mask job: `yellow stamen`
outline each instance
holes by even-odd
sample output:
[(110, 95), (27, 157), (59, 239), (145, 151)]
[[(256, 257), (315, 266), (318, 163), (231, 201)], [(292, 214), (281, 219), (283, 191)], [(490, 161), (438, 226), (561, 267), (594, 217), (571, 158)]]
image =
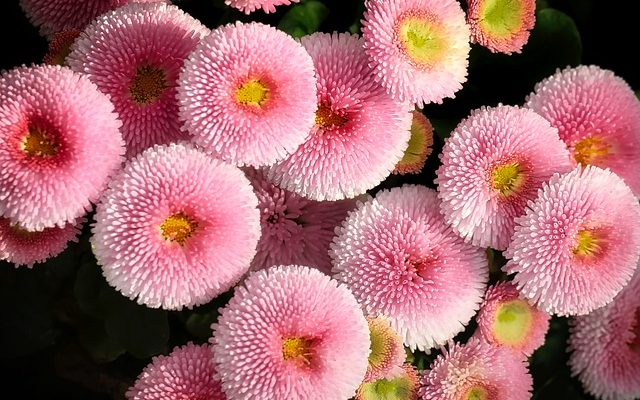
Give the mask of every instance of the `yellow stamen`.
[(583, 166), (591, 165), (603, 160), (609, 155), (611, 146), (606, 143), (602, 138), (591, 136), (577, 142), (574, 146), (573, 154), (575, 161)]
[(246, 82), (237, 89), (235, 94), (237, 103), (243, 105), (247, 105), (260, 107), (264, 105), (269, 98), (269, 89), (261, 81), (253, 79)]
[(134, 102), (141, 104), (148, 104), (152, 103), (158, 99), (167, 87), (166, 74), (162, 69), (147, 65), (138, 68), (129, 88), (130, 95)]
[(312, 349), (313, 341), (309, 339), (298, 337), (291, 337), (283, 340), (282, 351), (283, 360), (291, 360), (296, 361), (304, 365), (309, 365), (312, 360)]
[(337, 128), (342, 126), (349, 121), (348, 119), (336, 113), (334, 113), (330, 106), (324, 104), (319, 106), (316, 112), (316, 116), (315, 121), (317, 125), (326, 129)]
[(193, 235), (198, 226), (197, 221), (185, 214), (180, 212), (169, 216), (160, 226), (163, 238), (168, 241), (177, 243), (181, 245), (184, 245), (187, 239)]
[(602, 249), (602, 240), (594, 230), (587, 229), (583, 229), (578, 231), (576, 238), (576, 244), (572, 251), (574, 255), (585, 257), (594, 256), (598, 254)]
[(30, 127), (27, 134), (21, 142), (21, 150), (25, 152), (28, 156), (35, 157), (40, 157), (44, 158), (56, 155), (58, 151), (58, 146), (54, 139), (49, 135), (43, 129), (35, 127)]
[(515, 161), (507, 164), (500, 165), (494, 168), (491, 172), (492, 187), (503, 196), (509, 196), (516, 193), (522, 185), (524, 181), (524, 174), (521, 165)]

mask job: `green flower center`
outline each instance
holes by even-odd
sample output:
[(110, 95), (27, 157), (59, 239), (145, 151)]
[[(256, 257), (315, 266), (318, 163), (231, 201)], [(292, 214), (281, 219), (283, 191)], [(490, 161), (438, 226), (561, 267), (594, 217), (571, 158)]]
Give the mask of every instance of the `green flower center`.
[(431, 19), (418, 14), (410, 13), (412, 14), (400, 19), (397, 27), (398, 37), (403, 48), (410, 59), (418, 64), (431, 66), (437, 64), (446, 52), (447, 46), (447, 42), (440, 31), (441, 28), (434, 23)]
[(512, 33), (519, 30), (522, 24), (523, 19), (522, 10), (522, 0), (485, 0), (482, 8), (480, 11), (482, 28), (496, 36), (508, 36)]
[(526, 336), (532, 324), (532, 317), (531, 308), (527, 302), (520, 299), (516, 299), (502, 304), (497, 308), (495, 320), (493, 324), (493, 333), (495, 338), (501, 343), (509, 345), (515, 345), (521, 343)]
[(507, 197), (516, 193), (521, 187), (524, 182), (525, 175), (520, 164), (516, 162), (509, 163), (496, 166), (491, 172), (491, 179), (493, 188), (503, 196)]

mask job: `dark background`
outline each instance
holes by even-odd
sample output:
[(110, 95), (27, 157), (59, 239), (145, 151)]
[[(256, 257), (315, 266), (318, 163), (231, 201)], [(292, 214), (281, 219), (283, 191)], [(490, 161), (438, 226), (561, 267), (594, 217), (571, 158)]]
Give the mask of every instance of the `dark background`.
[[(1, 399), (119, 399), (153, 355), (167, 353), (173, 346), (185, 344), (189, 340), (202, 343), (210, 336), (209, 326), (217, 317), (217, 308), (225, 304), (229, 295), (224, 295), (205, 306), (179, 312), (150, 310), (132, 303), (107, 286), (91, 253), (88, 243), (88, 230), (87, 226), (79, 243), (71, 245), (62, 255), (31, 270), (0, 262), (0, 365)], [(492, 54), (474, 45), (470, 58), (469, 79), (456, 98), (423, 109), (437, 130), (435, 154), (442, 148), (442, 140), (462, 117), (481, 105), (521, 104), (537, 81), (568, 65), (593, 64), (615, 71), (636, 90), (640, 89), (640, 76), (638, 14), (631, 0), (538, 0), (537, 24), (522, 54), (510, 56)], [(320, 3), (309, 0), (298, 7), (280, 7), (276, 14), (267, 15), (257, 12), (248, 17), (223, 5), (223, 0), (184, 0), (173, 2), (212, 28), (234, 20), (257, 20), (275, 25), (295, 35), (315, 31), (357, 31), (362, 8), (362, 0), (325, 0)], [(534, 379), (534, 399), (592, 399), (583, 393), (579, 382), (569, 376), (566, 360), (567, 319), (554, 317), (545, 345), (531, 358), (531, 369)], [(46, 51), (47, 43), (29, 23), (15, 0), (5, 0), (0, 3), (0, 68), (7, 69), (23, 64), (39, 63)], [(388, 187), (410, 182), (431, 185), (438, 158), (432, 154), (422, 174), (407, 178), (391, 177), (380, 186)], [(434, 355), (416, 354), (413, 362), (421, 368), (427, 367)], [(494, 253), (492, 281), (503, 277), (495, 270), (504, 262), (499, 253)]]

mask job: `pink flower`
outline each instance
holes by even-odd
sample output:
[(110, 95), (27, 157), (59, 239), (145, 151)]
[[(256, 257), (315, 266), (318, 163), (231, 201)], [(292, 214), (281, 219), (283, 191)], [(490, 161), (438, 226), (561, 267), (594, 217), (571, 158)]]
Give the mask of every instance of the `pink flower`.
[(75, 223), (68, 223), (62, 228), (59, 227), (45, 228), (39, 231), (28, 231), (17, 225), (12, 225), (8, 219), (0, 217), (0, 259), (13, 263), (17, 266), (24, 265), (31, 269), (34, 264), (43, 262), (48, 259), (56, 256), (66, 249), (69, 241), (77, 242), (77, 238), (80, 233), (80, 226), (86, 220), (82, 217)]
[(10, 220), (13, 225), (18, 224), (25, 230), (36, 231), (56, 225), (63, 228), (85, 213), (102, 192), (109, 178), (120, 166), (124, 149), (121, 136), (118, 129), (121, 125), (108, 98), (100, 92), (87, 78), (59, 66), (18, 67), (0, 75), (0, 215)]
[(330, 244), (333, 238), (335, 228), (347, 217), (347, 213), (355, 207), (356, 203), (352, 200), (346, 200), (331, 202), (319, 202), (303, 198), (296, 194), (278, 187), (267, 181), (263, 171), (248, 168), (244, 171), (252, 184), (259, 201), (258, 208), (261, 214), (261, 237), (257, 247), (257, 253), (252, 262), (252, 270), (262, 269), (277, 265), (299, 264), (316, 268), (326, 273), (331, 273), (331, 261), (328, 253)]
[(418, 400), (419, 378), (419, 372), (410, 364), (405, 364), (402, 369), (400, 374), (392, 378), (387, 379), (383, 378), (370, 382), (364, 382), (359, 388), (356, 395), (355, 400)]
[(523, 214), (528, 201), (535, 199), (538, 189), (556, 172), (564, 173), (571, 170), (570, 156), (564, 144), (558, 137), (557, 130), (541, 117), (530, 110), (509, 106), (499, 106), (494, 108), (483, 108), (473, 111), (470, 116), (458, 125), (446, 143), (441, 156), (442, 166), (438, 169), (436, 182), (445, 219), (460, 236), (475, 245), (503, 250), (508, 246), (515, 227), (514, 219)]
[(298, 400), (345, 399), (352, 397), (365, 375), (369, 348), (369, 332), (366, 321), (355, 299), (348, 289), (317, 270), (298, 266), (283, 266), (255, 272), (238, 288), (228, 305), (222, 310), (217, 324), (213, 324), (214, 359), (228, 400), (250, 399), (255, 400), (279, 399)]
[(569, 349), (572, 353), (569, 360), (569, 365), (573, 374), (578, 376), (586, 391), (600, 399), (607, 400), (632, 400), (640, 397), (640, 318), (640, 273), (636, 273), (630, 284), (608, 305), (598, 309), (587, 315), (573, 319), (570, 330)]
[(365, 50), (376, 73), (376, 79), (398, 100), (416, 103), (420, 108), (424, 104), (432, 102), (441, 103), (444, 98), (453, 97), (465, 81), (467, 76), (468, 56), (470, 49), (469, 39), (470, 33), (465, 21), (465, 15), (459, 3), (453, 0), (365, 0), (366, 7), (362, 28)]
[(211, 158), (202, 152), (184, 144), (171, 144), (148, 149), (129, 162), (120, 175), (111, 182), (97, 209), (92, 241), (94, 252), (109, 283), (128, 297), (153, 308), (178, 309), (206, 303), (232, 286), (247, 272), (260, 234), (257, 200), (248, 181), (238, 169)]
[(580, 66), (561, 71), (537, 84), (534, 92), (529, 96), (526, 105), (548, 120), (552, 126), (558, 128), (560, 137), (569, 148), (575, 162), (583, 166), (592, 165), (609, 169), (625, 180), (636, 195), (640, 196), (640, 123), (640, 104), (633, 91), (625, 81), (610, 71), (594, 66)]
[(523, 46), (528, 42), (529, 32), (535, 26), (535, 12), (536, 4), (535, 0), (510, 0), (506, 1), (484, 0), (467, 0), (468, 7), (467, 20), (471, 30), (471, 36), (473, 41), (487, 48), (492, 52), (499, 52), (509, 54), (514, 52), (520, 53)]
[(90, 22), (99, 15), (131, 2), (135, 2), (139, 3), (165, 1), (163, 0), (20, 0), (20, 4), (30, 20), (35, 26), (40, 27), (40, 31), (42, 35), (48, 35), (70, 29), (76, 29), (81, 30)]
[(43, 63), (53, 65), (65, 65), (66, 58), (69, 54), (71, 50), (71, 47), (82, 31), (75, 29), (70, 29), (53, 34), (49, 40), (48, 52), (43, 59)]
[(365, 382), (373, 382), (380, 379), (391, 379), (404, 373), (402, 368), (405, 361), (406, 355), (402, 340), (390, 325), (389, 321), (384, 317), (368, 317), (367, 320), (369, 327), (371, 347), (368, 359), (368, 365), (367, 372), (364, 379)]
[(272, 13), (276, 11), (276, 6), (284, 5), (288, 5), (299, 2), (301, 0), (225, 0), (225, 4), (235, 8), (245, 13), (245, 14), (249, 14), (261, 8), (265, 13)]
[(549, 182), (544, 184), (535, 201), (529, 204), (525, 215), (517, 219), (513, 240), (504, 255), (511, 259), (504, 268), (507, 273), (515, 273), (514, 282), (522, 295), (543, 310), (560, 315), (581, 315), (608, 304), (628, 282), (635, 271), (640, 251), (640, 206), (630, 189), (617, 175), (593, 166), (579, 167), (565, 175), (554, 175)]
[(476, 312), (483, 296), (488, 275), (487, 260), (483, 251), (466, 243), (451, 230), (439, 212), (439, 202), (435, 191), (421, 186), (407, 185), (379, 192), (375, 198), (360, 205), (336, 231), (330, 254), (333, 260), (335, 278), (349, 287), (367, 315), (384, 315), (389, 319), (393, 328), (403, 339), (405, 345), (413, 349), (427, 350), (452, 338), (463, 329)]
[(419, 393), (423, 400), (457, 400), (462, 399), (469, 400), (473, 399), (492, 400), (527, 400), (531, 399), (532, 378), (528, 371), (525, 360), (503, 347), (495, 347), (472, 337), (466, 345), (454, 344), (435, 360), (430, 370), (425, 372), (421, 382), (423, 386)]
[(424, 166), (427, 158), (432, 153), (433, 137), (433, 128), (429, 120), (419, 111), (412, 111), (413, 120), (410, 130), (410, 138), (406, 149), (402, 158), (395, 167), (393, 173), (401, 175), (410, 174), (416, 174), (420, 172)]
[(550, 316), (546, 313), (537, 309), (521, 298), (519, 292), (511, 282), (502, 282), (488, 288), (484, 301), (476, 318), (478, 324), (477, 337), (495, 346), (502, 346), (513, 350), (515, 354), (528, 357), (539, 347), (544, 343), (546, 333), (548, 329)]
[(316, 103), (315, 78), (312, 60), (302, 46), (290, 36), (270, 26), (257, 23), (237, 23), (215, 29), (211, 35), (202, 41), (186, 62), (180, 78), (179, 96), (181, 117), (185, 122), (185, 126), (197, 144), (216, 157), (237, 165), (263, 166), (272, 164), (290, 154), (304, 141), (313, 125)]
[(308, 198), (316, 200), (336, 200), (355, 197), (376, 186), (390, 174), (402, 157), (410, 135), (411, 115), (409, 106), (393, 100), (373, 79), (373, 71), (369, 68), (367, 59), (362, 48), (363, 42), (354, 35), (317, 33), (303, 38), (301, 42), (313, 59), (318, 79), (318, 90), (316, 122), (307, 139), (292, 155), (269, 170), (269, 178), (280, 186)]
[(133, 386), (129, 388), (125, 395), (128, 400), (186, 400), (190, 399), (199, 400), (227, 400), (216, 377), (216, 372), (211, 345), (196, 345), (189, 343), (181, 347), (175, 347), (168, 356), (158, 356), (153, 358), (151, 362), (138, 377)]
[(196, 20), (176, 7), (162, 3), (130, 4), (101, 16), (84, 31), (75, 43), (67, 61), (71, 68), (88, 75), (101, 91), (109, 95), (123, 123), (122, 132), (127, 145), (128, 158), (153, 145), (168, 143), (185, 137), (178, 116), (178, 102), (176, 98), (177, 80), (185, 59), (209, 30)]

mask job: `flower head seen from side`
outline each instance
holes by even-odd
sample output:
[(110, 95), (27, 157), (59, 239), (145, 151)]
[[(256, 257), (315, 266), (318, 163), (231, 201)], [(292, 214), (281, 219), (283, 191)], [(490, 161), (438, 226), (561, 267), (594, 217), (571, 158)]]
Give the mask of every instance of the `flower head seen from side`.
[(608, 168), (626, 181), (636, 195), (640, 196), (640, 152), (640, 102), (626, 82), (611, 71), (602, 69), (596, 66), (580, 66), (561, 71), (537, 84), (534, 91), (527, 99), (526, 106), (542, 116), (558, 129), (560, 138), (566, 143), (575, 163), (582, 166), (593, 165), (604, 169)]
[(369, 317), (367, 318), (370, 334), (371, 349), (368, 359), (368, 366), (364, 381), (371, 382), (381, 379), (390, 379), (402, 373), (402, 367), (405, 361), (406, 355), (402, 340), (390, 325), (389, 321), (384, 317), (379, 316), (375, 318)]
[(482, 249), (467, 244), (450, 229), (439, 212), (439, 202), (435, 191), (421, 186), (407, 185), (379, 192), (375, 198), (360, 205), (336, 231), (330, 254), (333, 261), (335, 278), (349, 287), (367, 315), (381, 315), (386, 317), (408, 347), (425, 351), (439, 344), (443, 344), (464, 329), (477, 310), (484, 294), (488, 274), (487, 259)]
[(123, 123), (122, 131), (127, 147), (127, 157), (130, 158), (141, 151), (156, 144), (163, 144), (185, 138), (179, 119), (176, 95), (177, 80), (185, 59), (201, 39), (209, 33), (208, 28), (175, 6), (157, 2), (146, 4), (130, 4), (101, 16), (88, 26), (76, 41), (66, 62), (72, 69), (85, 74), (105, 93), (109, 95)]
[(419, 380), (419, 374), (415, 367), (410, 364), (404, 364), (399, 374), (389, 378), (381, 378), (374, 381), (366, 381), (362, 383), (357, 392), (355, 400), (418, 400)]
[(43, 59), (43, 64), (56, 65), (65, 65), (66, 58), (70, 53), (71, 47), (82, 31), (75, 29), (70, 29), (53, 34), (49, 40), (48, 52)]
[(316, 107), (316, 82), (312, 60), (300, 43), (276, 28), (258, 23), (237, 23), (218, 27), (212, 34), (203, 40), (189, 57), (181, 74), (179, 92), (180, 114), (185, 123), (185, 128), (192, 136), (192, 140), (215, 157), (239, 166), (248, 165), (256, 167), (271, 165), (292, 153), (306, 138), (314, 122), (314, 114)]
[(213, 324), (214, 359), (228, 400), (252, 399), (257, 400), (278, 399), (299, 400), (347, 399), (353, 396), (365, 375), (369, 350), (369, 332), (366, 321), (358, 304), (349, 290), (319, 271), (308, 267), (292, 266), (280, 266), (252, 273), (235, 292), (234, 296), (221, 312), (217, 324)]
[(216, 377), (216, 369), (213, 360), (212, 349), (210, 345), (196, 345), (191, 342), (184, 346), (174, 348), (168, 356), (156, 356), (138, 377), (135, 383), (127, 391), (125, 395), (127, 400), (165, 400), (169, 399), (176, 400), (227, 400)]
[(249, 183), (240, 170), (216, 160), (187, 144), (156, 145), (131, 160), (109, 186), (97, 208), (92, 240), (96, 257), (108, 282), (124, 295), (152, 308), (178, 309), (206, 303), (235, 284), (248, 270), (260, 234), (259, 215), (256, 197)]
[(429, 371), (425, 371), (421, 381), (422, 386), (419, 392), (422, 400), (527, 400), (531, 398), (532, 378), (527, 369), (526, 361), (509, 350), (503, 347), (496, 347), (472, 337), (466, 345), (452, 344), (447, 351), (435, 360)]
[(414, 103), (420, 106), (432, 102), (441, 103), (443, 99), (453, 97), (466, 80), (468, 63), (470, 31), (465, 21), (465, 15), (459, 3), (454, 0), (367, 0), (362, 28), (365, 50), (376, 73), (376, 79), (398, 100)]
[(506, 273), (515, 273), (513, 281), (522, 295), (543, 311), (560, 315), (584, 315), (609, 303), (628, 282), (636, 269), (636, 264), (640, 255), (640, 206), (632, 192), (620, 177), (607, 170), (589, 166), (585, 168), (578, 167), (565, 175), (554, 175), (539, 192), (537, 199), (529, 204), (525, 215), (517, 219), (513, 240), (504, 254), (509, 260), (504, 268)]
[(515, 227), (514, 219), (523, 214), (528, 201), (535, 199), (538, 189), (556, 172), (564, 173), (571, 170), (570, 156), (564, 144), (559, 138), (556, 130), (543, 118), (531, 110), (508, 106), (499, 106), (492, 108), (482, 108), (474, 111), (454, 129), (440, 156), (442, 164), (437, 173), (438, 194), (441, 200), (442, 211), (446, 220), (458, 234), (474, 245), (502, 250), (507, 248)]
[(8, 219), (0, 217), (0, 259), (13, 263), (18, 266), (24, 265), (31, 269), (35, 263), (42, 263), (48, 259), (56, 256), (66, 249), (69, 242), (77, 242), (81, 224), (86, 221), (82, 217), (75, 223), (68, 223), (62, 228), (57, 226), (43, 229), (38, 231), (28, 231), (22, 228), (18, 225), (12, 225)]
[(410, 135), (411, 118), (410, 107), (391, 98), (373, 79), (373, 71), (369, 68), (367, 58), (362, 48), (363, 42), (356, 35), (316, 33), (301, 39), (302, 44), (311, 56), (315, 65), (318, 81), (317, 111), (315, 117), (315, 123), (306, 140), (291, 156), (269, 169), (269, 178), (282, 187), (314, 200), (336, 200), (358, 196), (382, 182), (393, 170), (402, 157)]
[(570, 326), (569, 349), (570, 353), (569, 365), (573, 375), (577, 375), (586, 391), (598, 398), (605, 400), (632, 400), (640, 397), (640, 330), (640, 273), (636, 272), (635, 276), (627, 287), (608, 305), (598, 309), (587, 315), (574, 318)]
[(476, 318), (478, 325), (476, 336), (490, 344), (497, 346), (501, 346), (512, 349), (516, 354), (527, 357), (531, 355), (534, 351), (544, 343), (546, 333), (548, 329), (550, 316), (546, 313), (537, 309), (521, 298), (515, 286), (509, 282), (502, 282), (488, 288), (484, 301)]
[(400, 175), (409, 174), (416, 174), (420, 172), (424, 166), (427, 159), (432, 152), (433, 138), (433, 128), (429, 120), (420, 111), (412, 111), (413, 116), (408, 145), (401, 160), (397, 164), (393, 172)]
[(245, 14), (249, 14), (255, 11), (260, 9), (266, 13), (272, 13), (276, 12), (276, 6), (284, 5), (288, 5), (299, 2), (301, 0), (225, 0), (225, 4), (229, 6), (233, 7), (245, 13)]
[(267, 180), (263, 170), (257, 170), (249, 167), (245, 169), (245, 173), (251, 182), (259, 202), (258, 208), (261, 214), (261, 237), (257, 247), (257, 252), (251, 264), (251, 270), (263, 269), (277, 265), (291, 265), (296, 264), (314, 267), (326, 273), (331, 273), (331, 261), (328, 253), (330, 244), (334, 236), (334, 230), (347, 216), (348, 212), (356, 206), (356, 202), (352, 200), (329, 201), (321, 202), (306, 199), (292, 192), (279, 188)]
[(535, 26), (535, 12), (536, 4), (535, 0), (467, 0), (468, 9), (467, 20), (471, 30), (471, 37), (473, 41), (487, 48), (492, 52), (497, 52), (509, 54), (520, 52), (529, 39), (529, 31)]
[(64, 228), (68, 222), (73, 222), (91, 208), (91, 202), (96, 201), (106, 186), (108, 179), (120, 166), (124, 149), (121, 135), (119, 131), (120, 123), (107, 96), (103, 94), (85, 77), (59, 66), (17, 67), (0, 75), (0, 215), (26, 230), (38, 231), (44, 228), (57, 226)]

